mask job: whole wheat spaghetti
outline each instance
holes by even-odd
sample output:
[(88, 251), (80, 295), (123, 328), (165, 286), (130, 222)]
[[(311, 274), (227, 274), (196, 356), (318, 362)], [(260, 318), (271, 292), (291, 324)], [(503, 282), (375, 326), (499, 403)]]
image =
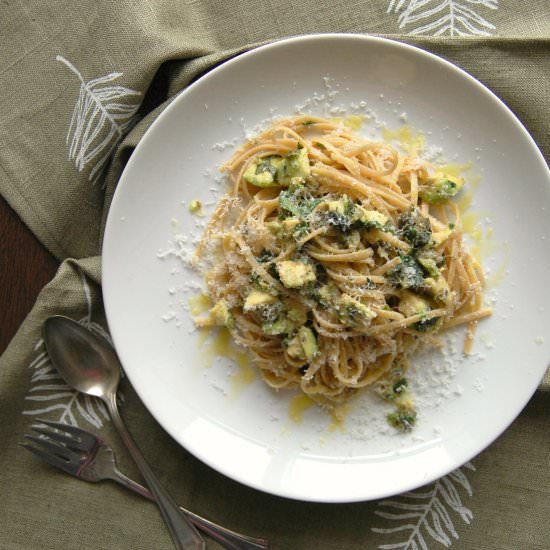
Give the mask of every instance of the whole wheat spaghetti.
[(462, 187), (464, 180), (443, 173), (413, 150), (403, 155), (386, 143), (373, 142), (347, 130), (343, 125), (318, 117), (300, 116), (279, 121), (239, 149), (221, 169), (229, 175), (233, 190), (219, 202), (197, 250), (197, 257), (210, 260), (205, 276), (207, 293), (215, 305), (207, 317), (196, 319), (197, 326), (226, 325), (235, 341), (247, 348), (265, 381), (274, 388), (297, 387), (320, 403), (331, 407), (359, 389), (373, 385), (384, 398), (395, 402), (398, 410), (390, 419), (395, 426), (407, 430), (415, 421), (413, 406), (406, 394), (406, 361), (421, 344), (433, 345), (439, 332), (464, 323), (467, 327), (464, 352), (470, 351), (477, 322), (492, 312), (482, 304), (483, 275), (481, 266), (465, 247), (459, 210), (452, 200)]

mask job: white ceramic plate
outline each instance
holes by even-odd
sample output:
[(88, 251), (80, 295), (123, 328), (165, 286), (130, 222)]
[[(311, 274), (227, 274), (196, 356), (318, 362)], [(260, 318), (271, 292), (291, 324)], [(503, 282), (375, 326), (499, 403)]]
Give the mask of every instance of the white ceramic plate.
[[(517, 416), (537, 387), (550, 358), (550, 292), (546, 291), (550, 269), (548, 218), (550, 211), (550, 181), (548, 169), (532, 138), (505, 105), (474, 78), (442, 59), (418, 49), (385, 39), (351, 35), (320, 35), (287, 39), (243, 54), (213, 70), (182, 92), (152, 125), (135, 150), (120, 181), (109, 214), (103, 251), (103, 287), (109, 326), (125, 370), (145, 405), (172, 437), (201, 460), (235, 480), (270, 493), (303, 500), (337, 502), (375, 499), (418, 487), (459, 467), (491, 443)], [(329, 116), (368, 112), (372, 121), (361, 130), (367, 135), (379, 135), (382, 122), (395, 131), (407, 125), (423, 131), (431, 148), (441, 147), (449, 161), (474, 164), (467, 177), (476, 185), (472, 209), (483, 230), (482, 246), (491, 284), (487, 298), (496, 307), (494, 316), (480, 324), (474, 356), (466, 360), (453, 348), (445, 355), (424, 357), (410, 374), (419, 404), (419, 426), (410, 434), (400, 435), (385, 426), (386, 408), (368, 394), (353, 402), (342, 426), (335, 426), (330, 417), (313, 407), (304, 411), (302, 421), (292, 393), (270, 391), (259, 379), (245, 385), (243, 372), (229, 359), (219, 359), (211, 368), (204, 368), (206, 352), (194, 331), (187, 302), (196, 277), (175, 258), (158, 259), (158, 251), (168, 249), (175, 232), (196, 237), (204, 220), (190, 215), (183, 202), (197, 198), (210, 205), (223, 194), (215, 177), (217, 165), (228, 158), (250, 129), (273, 115), (293, 115), (296, 108)]]

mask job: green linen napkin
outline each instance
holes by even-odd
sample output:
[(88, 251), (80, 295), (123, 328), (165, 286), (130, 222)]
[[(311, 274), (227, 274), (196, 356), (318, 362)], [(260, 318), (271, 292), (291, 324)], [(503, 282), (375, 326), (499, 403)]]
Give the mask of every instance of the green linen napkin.
[[(546, 157), (550, 158), (549, 88), (550, 6), (546, 0), (507, 3), (496, 0), (337, 0), (326, 2), (189, 0), (51, 1), (30, 0), (24, 3), (5, 0), (0, 7), (0, 192), (48, 249), (62, 262), (56, 277), (44, 290), (0, 361), (0, 547), (10, 550), (51, 549), (170, 549), (172, 543), (154, 506), (110, 483), (91, 485), (52, 470), (17, 445), (38, 417), (69, 422), (100, 432), (114, 443), (122, 470), (139, 479), (137, 470), (121, 447), (103, 407), (92, 399), (76, 395), (57, 377), (48, 360), (39, 334), (43, 320), (51, 314), (67, 314), (103, 334), (106, 328), (100, 292), (100, 246), (105, 217), (121, 171), (141, 136), (174, 95), (210, 68), (255, 45), (286, 36), (318, 32), (357, 32), (383, 35), (417, 45), (449, 59), (473, 74), (499, 95), (524, 122)], [(410, 549), (452, 547), (458, 549), (548, 549), (550, 506), (550, 380), (548, 376), (518, 419), (494, 444), (465, 466), (422, 489), (384, 501), (338, 505), (303, 503), (263, 494), (227, 479), (188, 454), (158, 426), (124, 380), (124, 417), (145, 455), (181, 504), (227, 527), (270, 539), (274, 549)], [(73, 120), (75, 107), (94, 110), (95, 142), (85, 146), (86, 131)], [(97, 108), (85, 102), (109, 85), (121, 107), (115, 110)], [(208, 548), (220, 548), (208, 540)]]

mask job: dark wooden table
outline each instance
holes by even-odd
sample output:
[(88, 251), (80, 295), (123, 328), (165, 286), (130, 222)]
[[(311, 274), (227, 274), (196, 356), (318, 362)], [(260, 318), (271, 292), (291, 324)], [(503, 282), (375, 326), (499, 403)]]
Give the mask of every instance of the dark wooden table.
[(34, 236), (4, 199), (0, 196), (0, 350), (0, 354), (4, 352), (8, 344), (25, 318), (32, 308), (37, 296), (42, 288), (53, 278), (59, 263)]

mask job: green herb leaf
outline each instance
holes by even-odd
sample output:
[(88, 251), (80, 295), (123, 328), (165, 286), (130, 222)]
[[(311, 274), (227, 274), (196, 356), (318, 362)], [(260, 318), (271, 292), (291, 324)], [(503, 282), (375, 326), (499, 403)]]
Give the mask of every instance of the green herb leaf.
[(415, 258), (411, 255), (402, 255), (400, 257), (400, 263), (393, 269), (386, 274), (386, 278), (393, 287), (414, 290), (420, 290), (424, 285), (424, 274), (421, 266)]
[(413, 208), (410, 210), (402, 214), (401, 215), (398, 220), (398, 234), (415, 249), (423, 247), (430, 243), (432, 234), (431, 225), (429, 219), (421, 215), (418, 209)]
[(387, 419), (390, 425), (399, 430), (404, 432), (409, 431), (413, 428), (416, 423), (417, 418), (417, 414), (415, 411), (407, 409), (403, 409), (387, 415)]

